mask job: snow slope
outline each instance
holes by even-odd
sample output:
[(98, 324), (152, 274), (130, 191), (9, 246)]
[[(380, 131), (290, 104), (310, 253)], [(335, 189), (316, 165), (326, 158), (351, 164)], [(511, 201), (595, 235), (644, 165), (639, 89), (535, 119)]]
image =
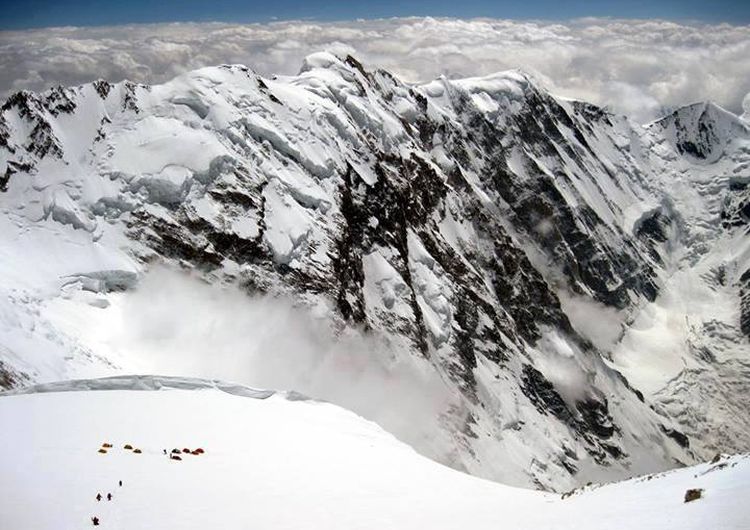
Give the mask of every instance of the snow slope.
[(647, 127), (654, 155), (662, 157), (662, 177), (668, 190), (668, 209), (677, 220), (661, 249), (664, 265), (664, 284), (659, 295), (653, 302), (642, 305), (611, 354), (615, 364), (634, 386), (655, 400), (658, 407), (678, 419), (684, 432), (691, 437), (692, 447), (705, 455), (715, 452), (744, 450), (750, 443), (750, 419), (745, 411), (750, 410), (750, 350), (748, 321), (747, 286), (750, 275), (750, 228), (748, 185), (750, 181), (750, 128), (742, 120), (713, 104), (705, 102), (686, 106)]
[[(120, 377), (104, 380), (64, 382), (0, 396), (0, 424), (14, 427), (0, 431), (0, 527), (4, 530), (71, 530), (90, 526), (90, 517), (99, 516), (101, 529), (304, 529), (457, 529), (665, 529), (748, 529), (750, 510), (744, 500), (750, 493), (750, 457), (723, 457), (713, 463), (603, 486), (589, 486), (565, 496), (510, 487), (465, 475), (422, 457), (374, 424), (334, 405), (210, 381), (157, 377)], [(162, 449), (203, 447), (205, 453), (197, 456), (182, 454), (183, 461), (169, 460)], [(685, 504), (682, 499), (689, 488), (704, 488), (704, 498)], [(106, 455), (96, 452), (104, 441), (114, 445)], [(112, 492), (113, 500), (96, 502), (95, 496)], [(141, 455), (123, 449), (125, 443), (141, 449)]]

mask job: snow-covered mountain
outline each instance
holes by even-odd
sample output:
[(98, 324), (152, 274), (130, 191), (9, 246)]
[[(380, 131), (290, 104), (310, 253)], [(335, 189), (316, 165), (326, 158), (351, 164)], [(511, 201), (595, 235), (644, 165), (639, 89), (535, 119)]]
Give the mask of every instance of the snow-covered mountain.
[(298, 76), (267, 79), (240, 65), (200, 69), (158, 87), (100, 81), (78, 87), (16, 93), (4, 103), (0, 117), (0, 290), (0, 384), (9, 388), (33, 382), (115, 373), (129, 368), (129, 359), (91, 347), (92, 324), (71, 325), (69, 315), (84, 308), (111, 315), (117, 299), (137, 290), (141, 276), (156, 262), (194, 270), (209, 282), (235, 286), (251, 295), (287, 296), (320, 317), (338, 333), (354, 327), (387, 339), (393, 355), (419, 359), (461, 398), (442, 414), (432, 447), (418, 449), (458, 469), (511, 484), (560, 489), (708, 460), (717, 452), (750, 451), (750, 237), (750, 125), (711, 103), (689, 105), (644, 128), (594, 105), (553, 97), (521, 72), (408, 86), (384, 71), (366, 71), (356, 59), (320, 53), (307, 58)]
[[(20, 394), (0, 396), (0, 422), (15, 428), (0, 430), (0, 480), (13, 486), (4, 489), (0, 501), (3, 528), (35, 530), (67, 530), (87, 527), (96, 516), (102, 529), (298, 529), (409, 529), (424, 525), (437, 529), (577, 529), (746, 529), (748, 510), (742, 501), (750, 492), (750, 458), (746, 455), (718, 457), (710, 463), (604, 486), (592, 485), (562, 495), (514, 488), (468, 476), (424, 458), (377, 426), (339, 407), (283, 394), (209, 381), (157, 377), (119, 378), (37, 386)], [(688, 490), (701, 491), (698, 499), (685, 503)], [(166, 455), (177, 449), (180, 461)]]

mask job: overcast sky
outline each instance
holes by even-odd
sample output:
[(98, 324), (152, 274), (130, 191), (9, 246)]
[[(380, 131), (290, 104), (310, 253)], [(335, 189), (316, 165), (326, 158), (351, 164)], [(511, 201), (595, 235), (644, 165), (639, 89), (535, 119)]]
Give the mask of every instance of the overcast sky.
[(159, 83), (190, 69), (225, 63), (243, 63), (264, 75), (297, 73), (305, 55), (322, 50), (354, 54), (370, 67), (384, 67), (408, 82), (427, 81), (439, 75), (461, 77), (482, 75), (518, 67), (533, 75), (552, 92), (605, 105), (645, 122), (668, 108), (708, 98), (741, 115), (744, 100), (750, 104), (750, 26), (688, 22), (589, 18), (563, 22), (533, 22), (516, 20), (405, 18), (344, 22), (293, 21), (246, 24), (212, 23), (172, 23), (99, 27), (72, 27), (0, 32), (0, 98), (18, 89), (40, 90), (56, 84), (74, 85), (100, 78), (117, 81), (125, 78), (144, 83)]

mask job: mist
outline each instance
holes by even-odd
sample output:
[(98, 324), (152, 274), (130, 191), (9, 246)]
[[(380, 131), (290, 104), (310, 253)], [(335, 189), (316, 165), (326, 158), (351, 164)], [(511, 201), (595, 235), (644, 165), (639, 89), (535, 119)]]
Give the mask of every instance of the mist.
[(616, 309), (605, 305), (590, 298), (576, 295), (566, 289), (560, 289), (557, 294), (562, 308), (568, 317), (575, 330), (593, 343), (596, 347), (604, 352), (611, 352), (623, 335), (625, 316)]
[(588, 399), (592, 385), (590, 368), (583, 365), (581, 361), (584, 357), (576, 346), (556, 331), (551, 329), (546, 331), (536, 346), (540, 353), (538, 360), (538, 367), (555, 388), (571, 410), (575, 410), (578, 402)]
[(144, 276), (134, 291), (124, 294), (109, 318), (115, 317), (107, 342), (125, 358), (136, 359), (136, 364), (149, 373), (220, 379), (259, 388), (294, 391), (347, 408), (379, 425), (426, 456), (445, 462), (452, 448), (446, 447), (445, 431), (440, 425), (447, 410), (457, 408), (458, 402), (431, 363), (391, 344), (385, 337), (351, 328), (335, 333), (327, 308), (310, 309), (296, 306), (291, 299), (269, 296), (251, 297), (232, 285), (209, 285), (193, 275), (158, 267)]

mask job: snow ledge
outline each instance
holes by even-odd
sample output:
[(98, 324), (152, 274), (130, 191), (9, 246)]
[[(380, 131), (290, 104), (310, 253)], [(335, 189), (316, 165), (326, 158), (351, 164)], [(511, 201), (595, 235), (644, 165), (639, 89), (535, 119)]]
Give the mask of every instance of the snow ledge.
[(280, 392), (273, 390), (258, 389), (238, 384), (215, 380), (185, 377), (150, 375), (124, 375), (92, 379), (68, 380), (34, 385), (19, 389), (0, 392), (0, 397), (16, 395), (57, 392), (95, 391), (114, 390), (152, 391), (165, 390), (218, 390), (229, 394), (256, 399), (266, 399), (274, 395), (278, 395), (290, 401), (309, 401), (308, 397), (295, 391)]

